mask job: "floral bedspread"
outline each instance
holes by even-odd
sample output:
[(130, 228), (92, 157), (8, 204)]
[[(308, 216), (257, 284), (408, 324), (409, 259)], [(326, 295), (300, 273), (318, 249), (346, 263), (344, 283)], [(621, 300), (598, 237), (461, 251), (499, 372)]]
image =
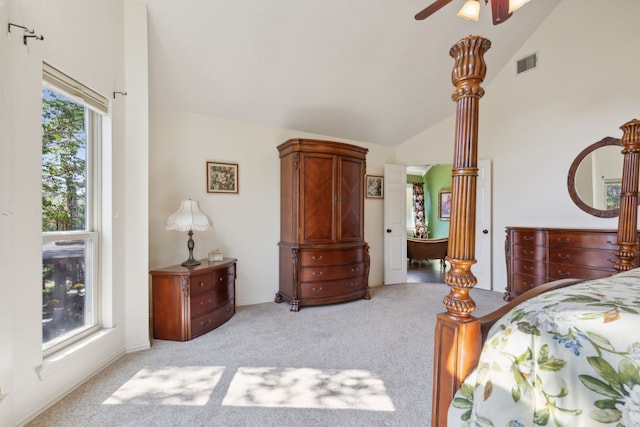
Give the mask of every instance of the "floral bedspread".
[(452, 427), (475, 426), (515, 427), (544, 426), (584, 427), (591, 426), (640, 426), (640, 268), (602, 279), (592, 280), (540, 295), (515, 308), (494, 325), (483, 348), (478, 367), (466, 380), (449, 408), (448, 425)]

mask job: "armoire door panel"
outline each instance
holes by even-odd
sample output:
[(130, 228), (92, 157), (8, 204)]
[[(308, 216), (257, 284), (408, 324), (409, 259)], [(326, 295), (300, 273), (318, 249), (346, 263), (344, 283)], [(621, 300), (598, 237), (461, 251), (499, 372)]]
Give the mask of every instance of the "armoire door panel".
[(301, 195), (302, 217), (302, 239), (307, 242), (335, 242), (334, 206), (335, 193), (333, 179), (335, 172), (335, 156), (319, 155), (307, 155), (303, 155), (303, 162), (301, 162), (302, 174), (302, 191)]
[(340, 218), (339, 239), (344, 241), (349, 240), (363, 240), (363, 205), (362, 201), (364, 173), (362, 161), (346, 158), (341, 160), (340, 175), (340, 185), (339, 202)]

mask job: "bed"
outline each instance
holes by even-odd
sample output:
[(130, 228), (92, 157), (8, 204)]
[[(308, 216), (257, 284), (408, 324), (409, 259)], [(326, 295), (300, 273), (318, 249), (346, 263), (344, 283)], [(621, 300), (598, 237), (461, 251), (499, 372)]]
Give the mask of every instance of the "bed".
[(444, 266), (447, 253), (448, 242), (448, 238), (429, 239), (407, 238), (407, 257), (410, 263), (415, 259), (439, 259), (442, 266)]
[(451, 78), (455, 87), (452, 99), (457, 103), (454, 156), (452, 175), (452, 202), (447, 260), (451, 266), (443, 278), (450, 289), (443, 301), (446, 311), (436, 316), (432, 405), (432, 426), (606, 426), (640, 425), (640, 334), (633, 333), (640, 323), (640, 269), (634, 269), (633, 264), (638, 252), (637, 231), (638, 179), (640, 168), (640, 121), (633, 120), (621, 126), (624, 161), (616, 249), (613, 254), (616, 274), (596, 280), (565, 279), (534, 287), (498, 310), (481, 318), (472, 317), (476, 305), (469, 293), (478, 282), (470, 270), (475, 261), (475, 214), (477, 162), (478, 102), (485, 92), (480, 85), (487, 71), (483, 56), (491, 45), (490, 41), (479, 36), (468, 36), (454, 45), (449, 52), (455, 62)]

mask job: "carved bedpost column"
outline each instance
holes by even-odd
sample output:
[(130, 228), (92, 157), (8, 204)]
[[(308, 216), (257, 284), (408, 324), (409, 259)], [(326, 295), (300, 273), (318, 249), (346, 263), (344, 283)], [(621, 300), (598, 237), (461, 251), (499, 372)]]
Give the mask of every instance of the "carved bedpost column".
[(619, 258), (614, 267), (618, 271), (626, 271), (633, 268), (632, 263), (636, 255), (637, 237), (638, 188), (639, 184), (640, 156), (640, 120), (634, 119), (621, 126), (623, 133), (622, 139), (624, 160), (622, 178), (617, 243), (619, 248), (614, 254)]
[(479, 36), (470, 35), (456, 43), (449, 52), (455, 61), (451, 79), (456, 88), (451, 98), (457, 103), (456, 116), (454, 157), (452, 173), (452, 197), (447, 261), (452, 265), (444, 278), (451, 292), (442, 300), (448, 312), (438, 314), (435, 327), (434, 366), (431, 424), (435, 427), (446, 426), (448, 406), (462, 382), (472, 369), (481, 349), (481, 337), (480, 324), (471, 315), (476, 305), (468, 293), (478, 283), (470, 268), (475, 262), (476, 187), (478, 174), (477, 161), (478, 117), (478, 104), (485, 91), (480, 85), (487, 73), (483, 55), (491, 47), (491, 42)]
[(486, 74), (486, 66), (483, 55), (491, 46), (491, 42), (485, 38), (471, 35), (461, 40), (451, 48), (450, 55), (455, 61), (452, 73), (452, 81), (456, 88), (451, 98), (457, 103), (456, 114), (455, 142), (452, 175), (452, 195), (448, 255), (447, 259), (452, 266), (444, 277), (444, 281), (450, 286), (450, 292), (443, 302), (450, 315), (461, 318), (470, 317), (475, 307), (475, 303), (469, 295), (469, 291), (477, 284), (477, 280), (470, 270), (475, 261), (476, 186), (478, 173), (477, 162), (477, 153), (479, 100), (484, 94), (484, 89), (480, 86)]

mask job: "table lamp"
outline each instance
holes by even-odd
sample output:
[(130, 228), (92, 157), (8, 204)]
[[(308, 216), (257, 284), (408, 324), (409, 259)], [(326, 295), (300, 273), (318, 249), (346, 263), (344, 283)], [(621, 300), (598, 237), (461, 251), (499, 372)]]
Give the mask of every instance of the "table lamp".
[(200, 209), (198, 201), (194, 201), (190, 199), (181, 201), (180, 207), (168, 217), (165, 226), (166, 230), (188, 231), (189, 238), (188, 243), (189, 256), (187, 260), (180, 265), (187, 267), (196, 266), (202, 263), (193, 258), (193, 253), (194, 243), (192, 236), (194, 230), (203, 231), (210, 229), (213, 225), (211, 219)]

